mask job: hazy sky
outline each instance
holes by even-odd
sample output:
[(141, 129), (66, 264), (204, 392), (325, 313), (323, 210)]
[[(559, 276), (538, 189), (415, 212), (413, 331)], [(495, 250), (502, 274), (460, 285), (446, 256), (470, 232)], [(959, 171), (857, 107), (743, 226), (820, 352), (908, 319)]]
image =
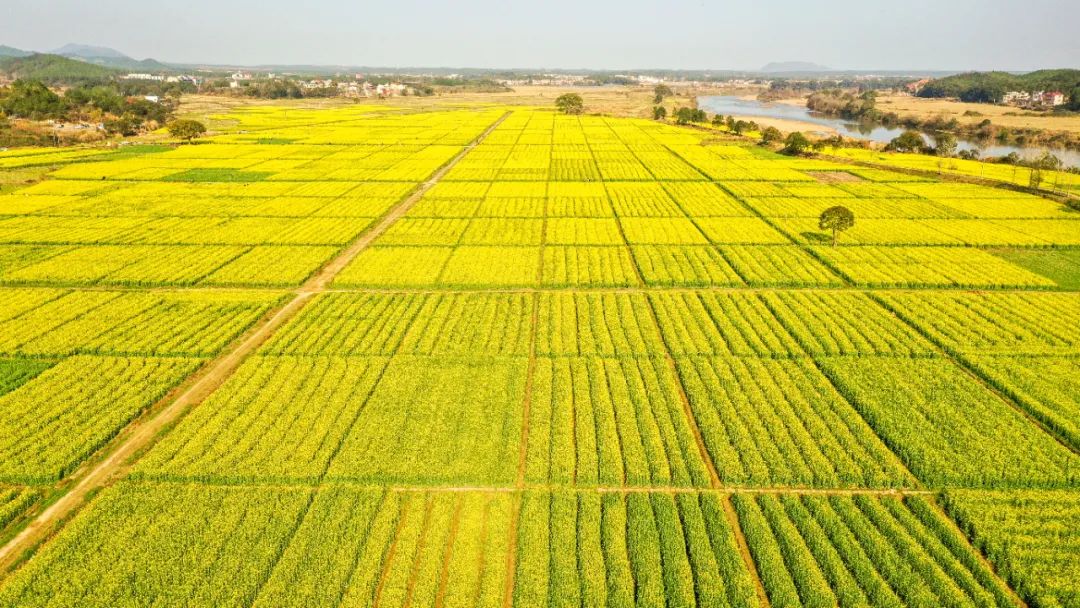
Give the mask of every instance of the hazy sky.
[(908, 0), (883, 2), (872, 0), (672, 0), (647, 2), (640, 0), (458, 0), (435, 2), (412, 0), (43, 0), (0, 0), (0, 44), (32, 50), (49, 50), (70, 42), (112, 47), (136, 58), (151, 57), (166, 61), (235, 64), (334, 64), (380, 66), (755, 69), (770, 61), (809, 61), (840, 69), (994, 69), (1025, 70), (1046, 67), (1080, 67), (1080, 0)]

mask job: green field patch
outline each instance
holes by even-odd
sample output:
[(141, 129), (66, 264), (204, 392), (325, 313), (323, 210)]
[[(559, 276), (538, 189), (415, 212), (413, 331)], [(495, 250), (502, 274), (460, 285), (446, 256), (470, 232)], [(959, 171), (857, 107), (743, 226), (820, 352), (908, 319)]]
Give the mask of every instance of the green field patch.
[(205, 168), (194, 168), (167, 175), (160, 180), (166, 182), (259, 182), (274, 174), (267, 172), (252, 172), (235, 169)]
[(989, 252), (1014, 264), (1051, 280), (1063, 289), (1080, 290), (1080, 250), (1074, 249), (996, 249)]
[(40, 373), (52, 366), (53, 362), (34, 359), (14, 359), (0, 358), (0, 396), (10, 392), (22, 385), (32, 380)]

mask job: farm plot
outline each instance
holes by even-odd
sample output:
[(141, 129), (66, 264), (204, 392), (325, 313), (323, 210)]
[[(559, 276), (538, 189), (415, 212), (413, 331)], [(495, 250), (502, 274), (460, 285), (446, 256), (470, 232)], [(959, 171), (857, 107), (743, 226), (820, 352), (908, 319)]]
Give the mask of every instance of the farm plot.
[(721, 606), (746, 607), (758, 605), (751, 577), (739, 555), (734, 532), (724, 516), (723, 497), (716, 494), (609, 493), (525, 492), (523, 499), (513, 600), (515, 608), (545, 607), (553, 605), (618, 606)]
[(812, 364), (805, 359), (783, 360), (725, 357), (677, 357), (678, 368), (706, 447), (723, 484), (749, 486), (892, 487), (912, 485), (912, 478), (855, 411)]
[(1007, 589), (988, 567), (982, 563), (960, 533), (923, 497), (896, 498), (892, 497), (848, 496), (736, 495), (732, 498), (772, 606), (805, 606), (1016, 606)]
[(147, 356), (205, 356), (216, 352), (267, 311), (281, 298), (274, 292), (163, 292), (141, 293), (98, 291), (72, 291), (8, 290), (14, 298), (44, 296), (36, 307), (27, 309), (15, 308), (10, 316), (0, 322), (0, 352), (20, 355), (55, 356), (82, 354)]
[(204, 404), (193, 412), (150, 453), (139, 464), (136, 475), (155, 479), (190, 480), (219, 483), (264, 482), (286, 483), (319, 481), (388, 364), (386, 358), (364, 357), (260, 356), (250, 360)]
[(587, 247), (579, 246), (567, 247), (547, 245), (543, 250), (542, 284), (546, 287), (624, 287), (639, 286), (641, 282), (629, 248), (621, 247)]
[(537, 362), (530, 413), (526, 481), (538, 484), (589, 486), (708, 486), (709, 479), (683, 408), (677, 380), (664, 359), (545, 358)]
[(716, 247), (707, 246), (651, 245), (633, 246), (632, 251), (642, 277), (648, 286), (679, 286), (696, 287), (719, 286), (739, 286), (744, 285), (742, 278)]
[(957, 287), (1012, 288), (1053, 287), (1055, 283), (1047, 278), (1010, 263), (987, 252), (967, 247), (917, 247), (896, 246), (892, 247), (813, 247), (813, 252), (855, 284), (874, 287), (915, 287), (934, 286)]
[(1074, 354), (1080, 352), (1080, 330), (1073, 320), (1080, 311), (1080, 296), (1075, 294), (1037, 293), (892, 293), (880, 292), (874, 296), (948, 350), (990, 354)]
[(33, 380), (0, 397), (0, 481), (19, 483), (47, 483), (59, 480), (111, 438), (140, 413), (155, 402), (197, 367), (199, 360), (174, 358), (161, 359), (75, 356), (64, 360), (42, 372)]
[(922, 482), (934, 487), (1056, 487), (1075, 486), (1080, 479), (1080, 456), (1066, 448), (997, 396), (946, 359), (823, 358), (820, 363), (828, 376), (890, 448)]
[(525, 359), (496, 359), (401, 356), (392, 360), (329, 467), (327, 479), (420, 485), (446, 483), (497, 485), (511, 483), (514, 479), (523, 418), (522, 411), (527, 363)]
[(157, 602), (206, 606), (241, 606), (249, 603), (301, 517), (312, 495), (309, 489), (274, 490), (173, 485), (157, 486), (126, 482), (100, 495), (86, 514), (72, 522), (55, 541), (41, 551), (31, 565), (22, 569), (0, 588), (0, 604), (12, 606), (65, 606), (106, 607)]
[(1076, 448), (1080, 450), (1080, 358), (1070, 357), (1029, 357), (964, 355), (964, 360), (995, 387), (1014, 399), (1031, 414), (1063, 437)]
[(978, 492), (957, 490), (946, 493), (946, 508), (974, 540), (975, 545), (986, 554), (997, 570), (1030, 606), (1076, 606), (1080, 601), (1076, 580), (1080, 573), (1080, 566), (1075, 557), (1080, 548), (1080, 493), (1068, 491), (1008, 491)]
[(513, 501), (509, 494), (470, 492), (457, 493), (385, 492), (341, 486), (328, 486), (317, 493), (301, 524), (253, 602), (255, 607), (402, 605), (407, 599), (410, 605), (495, 608), (502, 606), (508, 575), (506, 558)]
[(559, 356), (647, 356), (662, 353), (664, 347), (647, 299), (642, 295), (611, 293), (584, 293), (568, 294), (559, 293), (540, 295), (536, 344), (537, 354)]
[(787, 357), (803, 355), (802, 351), (794, 339), (783, 327), (764, 303), (753, 293), (742, 293), (681, 292), (668, 294), (656, 293), (649, 296), (665, 342), (673, 355), (700, 354), (715, 354), (744, 356)]
[(803, 349), (814, 355), (879, 355), (920, 356), (934, 352), (931, 344), (901, 320), (864, 294), (805, 291), (777, 291), (760, 296), (779, 320), (792, 334)]

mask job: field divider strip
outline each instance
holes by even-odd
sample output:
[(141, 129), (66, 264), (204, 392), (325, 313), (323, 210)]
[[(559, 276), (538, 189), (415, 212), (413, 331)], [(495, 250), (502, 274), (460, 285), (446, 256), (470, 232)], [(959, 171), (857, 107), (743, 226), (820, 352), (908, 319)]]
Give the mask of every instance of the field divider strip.
[(460, 529), (461, 512), (464, 505), (464, 497), (458, 496), (455, 500), (455, 505), (447, 541), (441, 556), (442, 561), (435, 601), (435, 608), (441, 608), (444, 606), (447, 593), (447, 587), (449, 579), (450, 567), (458, 534)]
[(283, 325), (294, 317), (319, 293), (324, 292), (336, 276), (361, 252), (382, 234), (460, 161), (504, 121), (512, 113), (507, 111), (391, 210), (296, 290), (289, 301), (260, 325), (255, 325), (223, 350), (224, 354), (206, 364), (197, 374), (201, 374), (200, 379), (173, 399), (155, 415), (134, 427), (128, 426), (129, 434), (112, 452), (75, 482), (67, 492), (37, 516), (0, 548), (0, 573), (6, 572), (26, 550), (32, 548), (52, 534), (57, 523), (65, 522), (84, 504), (91, 493), (106, 486), (123, 471), (129, 460), (151, 445), (161, 433), (193, 407), (198, 405), (233, 375), (237, 368)]
[(740, 556), (754, 584), (760, 607), (767, 608), (771, 605), (760, 573), (754, 560), (730, 495), (722, 497), (724, 512), (729, 525), (732, 529)]
[(710, 488), (719, 489), (723, 487), (715, 464), (705, 442), (687, 393), (684, 381), (666, 338), (661, 327), (653, 298), (646, 294), (646, 307), (659, 335), (663, 349), (663, 356), (672, 374), (682, 407), (684, 416), (697, 444), (699, 455), (706, 467), (709, 478)]

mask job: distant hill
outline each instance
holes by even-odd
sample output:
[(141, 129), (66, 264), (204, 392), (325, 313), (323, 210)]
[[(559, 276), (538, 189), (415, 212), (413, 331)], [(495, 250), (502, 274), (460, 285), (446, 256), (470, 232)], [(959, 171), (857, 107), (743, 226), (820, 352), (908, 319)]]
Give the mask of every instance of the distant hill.
[(1057, 90), (1074, 97), (1080, 93), (1080, 69), (1048, 69), (1022, 74), (997, 71), (987, 72), (969, 72), (932, 80), (921, 88), (917, 94), (921, 97), (957, 97), (964, 101), (981, 102), (998, 102), (1007, 91), (1018, 91)]
[(123, 59), (131, 59), (130, 57), (112, 48), (96, 46), (69, 43), (61, 47), (50, 52), (50, 54), (59, 55), (67, 57), (92, 58)]
[(12, 78), (39, 80), (50, 85), (76, 85), (108, 80), (119, 74), (117, 70), (57, 55), (47, 54), (34, 54), (26, 57), (8, 57), (0, 59), (0, 71)]
[(67, 44), (51, 53), (97, 65), (125, 70), (152, 72), (175, 71), (175, 68), (154, 59), (137, 60), (121, 52), (111, 48), (78, 44)]
[(31, 55), (34, 53), (27, 51), (25, 51), (4, 45), (0, 45), (0, 57), (26, 57)]
[(824, 72), (831, 71), (831, 68), (810, 62), (794, 61), (787, 61), (785, 62), (771, 62), (762, 67), (759, 71), (766, 73), (791, 72)]

